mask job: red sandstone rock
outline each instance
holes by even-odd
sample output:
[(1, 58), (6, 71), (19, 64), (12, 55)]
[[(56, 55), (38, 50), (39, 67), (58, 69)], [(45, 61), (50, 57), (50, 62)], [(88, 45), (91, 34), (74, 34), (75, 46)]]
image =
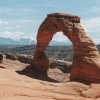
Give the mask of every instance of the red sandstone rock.
[(82, 91), (81, 95), (87, 97), (91, 98), (95, 98), (100, 97), (100, 84), (96, 84), (92, 83), (90, 86), (90, 88), (84, 91)]
[(38, 31), (37, 38), (37, 44), (34, 57), (33, 60), (33, 64), (35, 68), (42, 71), (46, 71), (48, 70), (49, 62), (48, 58), (46, 57), (44, 52), (49, 43), (52, 39), (53, 35), (57, 32), (61, 31), (64, 35), (68, 37), (73, 44), (73, 59), (71, 73), (71, 77), (70, 75), (71, 80), (76, 79), (81, 79), (88, 80), (94, 82), (100, 82), (100, 56), (98, 51), (95, 45), (92, 40), (88, 37), (87, 37), (85, 32), (81, 25), (80, 24), (80, 17), (67, 14), (63, 14), (56, 13), (52, 14), (49, 14), (42, 24), (41, 25)]

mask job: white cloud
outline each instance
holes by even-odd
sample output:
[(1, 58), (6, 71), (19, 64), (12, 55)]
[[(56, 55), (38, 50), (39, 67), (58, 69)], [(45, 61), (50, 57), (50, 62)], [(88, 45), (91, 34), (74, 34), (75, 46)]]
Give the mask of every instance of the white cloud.
[(92, 40), (93, 40), (95, 44), (100, 44), (100, 35), (99, 37), (97, 36), (95, 37), (93, 37)]
[(82, 25), (83, 27), (91, 38), (93, 39), (96, 44), (100, 44), (100, 24), (99, 26), (100, 21), (100, 17), (93, 17), (95, 18), (91, 18), (86, 20), (82, 20)]
[(4, 20), (0, 19), (0, 24), (8, 24), (8, 22)]
[(17, 28), (20, 28), (22, 26), (20, 25), (16, 25)]
[(89, 19), (85, 20), (82, 20), (82, 24), (85, 28), (87, 32), (91, 32), (94, 33), (92, 32), (99, 33), (100, 33), (100, 24), (99, 26), (100, 21), (100, 17), (97, 17)]
[(15, 32), (7, 31), (3, 31), (5, 32), (0, 32), (0, 37), (10, 38), (14, 38), (17, 39), (19, 38), (24, 34), (20, 32)]
[(23, 32), (15, 31), (17, 32), (9, 31), (3, 31), (5, 32), (0, 32), (0, 37), (9, 38), (20, 40), (18, 39), (23, 38), (29, 38), (36, 41), (36, 34), (25, 33)]

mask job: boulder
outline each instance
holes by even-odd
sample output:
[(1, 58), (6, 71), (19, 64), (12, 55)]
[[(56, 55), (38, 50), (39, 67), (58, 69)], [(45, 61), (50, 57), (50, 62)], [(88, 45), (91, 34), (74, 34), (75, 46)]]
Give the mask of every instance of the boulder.
[(71, 62), (67, 62), (62, 60), (58, 60), (50, 58), (49, 61), (50, 64), (49, 65), (50, 68), (55, 69), (55, 68), (59, 69), (64, 73), (70, 73), (71, 67), (72, 62), (71, 64)]
[(23, 63), (31, 64), (32, 62), (32, 60), (33, 56), (24, 54), (20, 54), (18, 55), (17, 56), (18, 60)]
[(5, 53), (6, 57), (6, 59), (17, 60), (18, 59), (16, 55), (15, 54)]

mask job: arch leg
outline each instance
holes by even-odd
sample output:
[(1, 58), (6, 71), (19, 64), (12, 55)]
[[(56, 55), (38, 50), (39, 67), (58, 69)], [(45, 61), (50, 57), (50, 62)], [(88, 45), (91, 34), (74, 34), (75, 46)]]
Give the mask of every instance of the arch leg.
[(45, 54), (45, 50), (49, 44), (52, 39), (53, 35), (58, 31), (57, 27), (51, 22), (50, 23), (49, 19), (48, 19), (44, 21), (40, 27), (37, 35), (37, 44), (36, 49), (34, 54), (33, 63), (34, 67), (39, 70), (42, 71), (47, 71), (49, 67), (49, 61)]

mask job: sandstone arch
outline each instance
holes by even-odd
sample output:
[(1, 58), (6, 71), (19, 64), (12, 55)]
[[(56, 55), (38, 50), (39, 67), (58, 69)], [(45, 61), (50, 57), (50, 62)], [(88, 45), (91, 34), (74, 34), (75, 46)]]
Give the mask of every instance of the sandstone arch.
[(45, 52), (44, 52), (49, 43), (52, 39), (53, 35), (57, 32), (61, 31), (64, 35), (68, 37), (69, 39), (73, 44), (73, 52), (74, 52), (73, 56), (73, 60), (72, 65), (71, 74), (70, 78), (73, 79), (79, 78), (82, 79), (89, 80), (95, 82), (100, 82), (100, 56), (96, 47), (92, 40), (88, 37), (87, 37), (85, 32), (81, 25), (80, 24), (80, 17), (72, 15), (67, 14), (53, 13), (54, 14), (49, 14), (44, 21), (40, 26), (39, 31), (38, 29), (37, 39), (37, 43), (35, 52), (33, 60), (33, 64), (35, 68), (41, 71), (46, 71), (48, 70), (49, 62), (48, 58), (46, 57)]

